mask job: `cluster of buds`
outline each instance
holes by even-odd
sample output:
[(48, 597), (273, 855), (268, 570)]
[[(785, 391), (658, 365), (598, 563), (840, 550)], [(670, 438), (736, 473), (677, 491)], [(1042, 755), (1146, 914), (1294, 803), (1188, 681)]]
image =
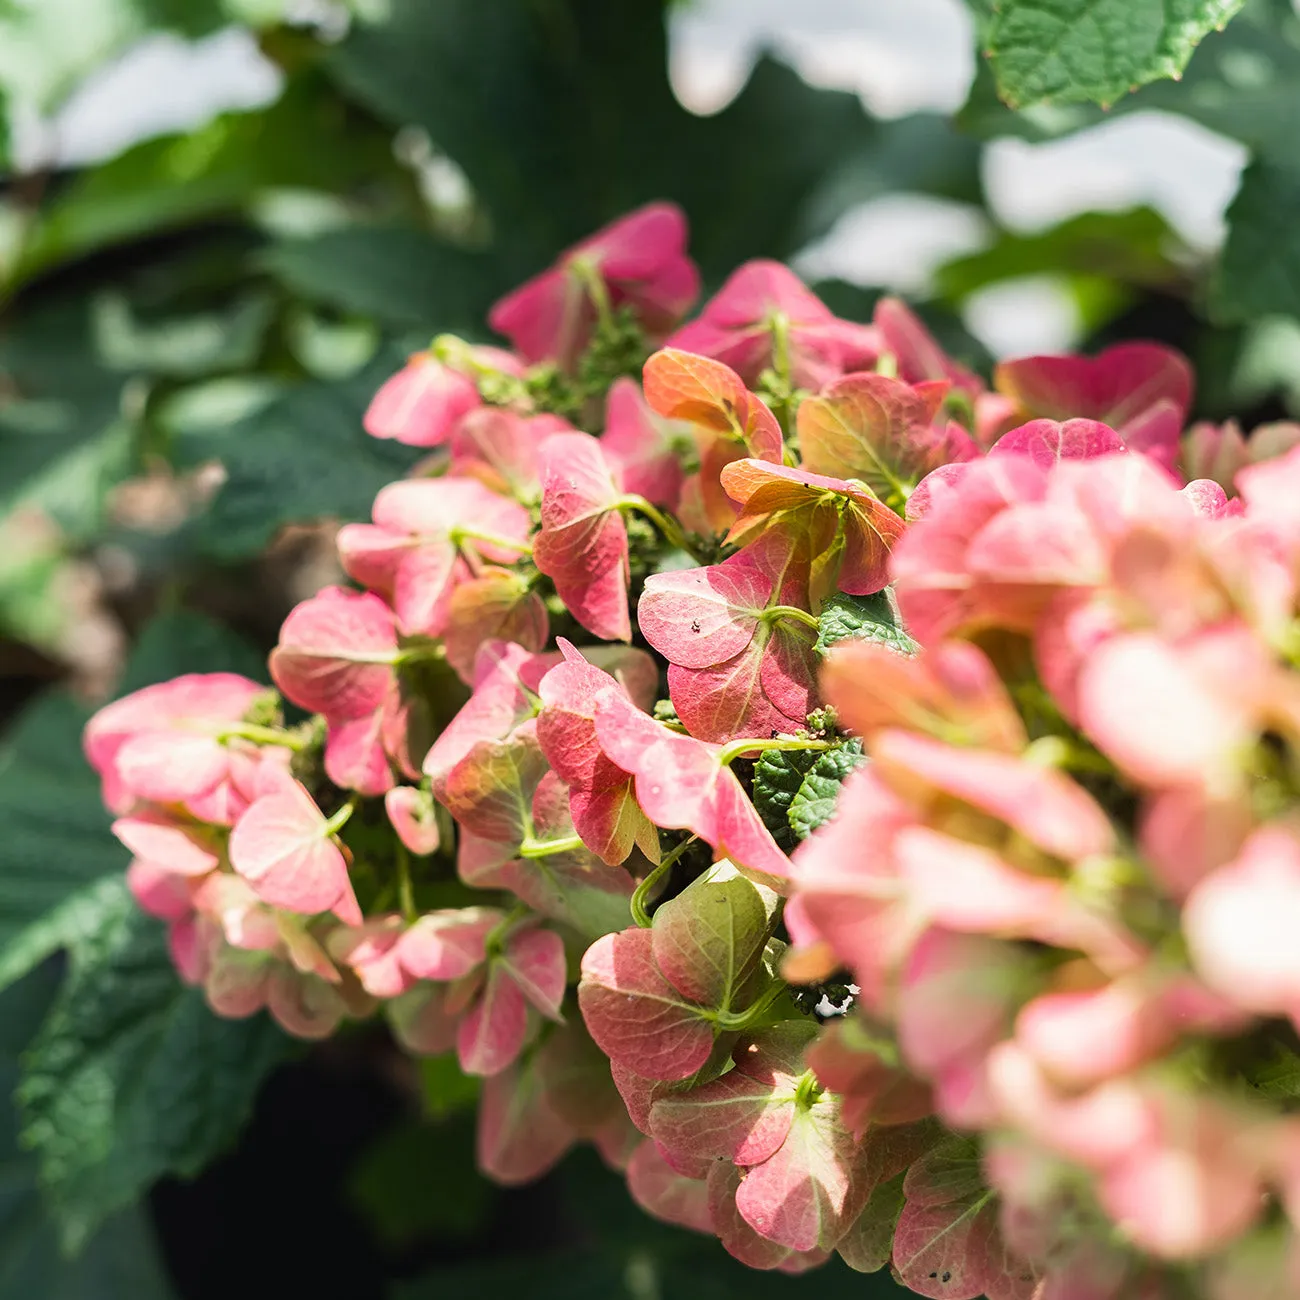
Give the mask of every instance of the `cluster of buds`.
[[(1287, 919), (1300, 898), (1300, 842), (1289, 828), (1296, 556), (1295, 457), (1262, 461), (1234, 428), (1184, 430), (1192, 379), (1183, 358), (1151, 343), (1001, 365), (991, 387), (947, 356), (906, 306), (883, 299), (869, 325), (839, 319), (783, 265), (742, 265), (692, 323), (680, 324), (699, 288), (679, 211), (656, 203), (604, 229), (496, 306), (489, 319), (511, 351), (440, 338), (382, 387), (365, 418), (367, 431), (430, 451), (410, 477), (379, 492), (370, 521), (338, 531), (339, 562), (356, 586), (327, 588), (291, 611), (269, 663), (275, 692), (228, 673), (179, 678), (109, 704), (85, 733), (141, 907), (169, 923), (177, 968), (223, 1016), (269, 1013), (304, 1038), (377, 1013), (411, 1054), (450, 1054), (483, 1082), (479, 1164), (505, 1183), (537, 1177), (577, 1141), (593, 1141), (650, 1214), (711, 1234), (752, 1267), (801, 1271), (837, 1254), (860, 1271), (885, 1267), (925, 1296), (1107, 1297), (1163, 1278), (1161, 1261), (1274, 1250), (1272, 1197), (1300, 1196), (1300, 1158), (1284, 1119), (1242, 1090), (1283, 1061), (1285, 1018), (1300, 1011)], [(1265, 441), (1284, 452), (1294, 431), (1277, 427)], [(314, 716), (285, 727), (283, 701)]]

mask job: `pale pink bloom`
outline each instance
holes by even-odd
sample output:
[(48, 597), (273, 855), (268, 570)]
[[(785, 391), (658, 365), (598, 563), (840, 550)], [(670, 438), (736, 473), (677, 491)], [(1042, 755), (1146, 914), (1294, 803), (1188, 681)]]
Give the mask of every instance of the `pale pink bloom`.
[(478, 388), (472, 377), (450, 367), (429, 352), (412, 354), (404, 368), (388, 379), (375, 394), (363, 418), (363, 427), (372, 437), (395, 440), (412, 446), (431, 447), (445, 442), (459, 418), (480, 404)]
[[(348, 524), (338, 532), (339, 559), (350, 576), (390, 602), (404, 635), (438, 636), (445, 630), (450, 600), (456, 585), (471, 573), (461, 554), (463, 546), (493, 562), (508, 564), (517, 561), (526, 549), (531, 525), (525, 508), (473, 478), (400, 480), (379, 491), (372, 509), (373, 524)], [(498, 539), (485, 541), (475, 533)]]
[(878, 1011), (885, 1006), (896, 970), (923, 924), (893, 854), (893, 843), (898, 834), (914, 824), (914, 813), (869, 769), (861, 769), (851, 774), (842, 787), (836, 816), (796, 849), (791, 868), (800, 934), (796, 936), (801, 947), (807, 946), (810, 935), (818, 934), (853, 973), (865, 1005)]
[(627, 214), (563, 253), (554, 267), (533, 278), (496, 303), (488, 316), (492, 328), (507, 336), (520, 355), (530, 363), (554, 360), (567, 371), (589, 343), (597, 317), (591, 280), (599, 281), (611, 307), (630, 306), (650, 338), (662, 338), (687, 310), (699, 292), (699, 273), (685, 252), (687, 229), (684, 215), (676, 205), (658, 201)]
[(369, 795), (383, 794), (395, 784), (389, 758), (395, 758), (406, 768), (406, 708), (397, 678), (398, 644), (393, 612), (378, 596), (330, 586), (296, 607), (287, 618), (269, 662), (272, 677), (286, 698), (304, 708), (324, 714), (327, 725), (325, 772), (335, 784)]
[(763, 370), (776, 367), (784, 356), (794, 387), (815, 390), (844, 373), (873, 366), (880, 348), (877, 329), (837, 318), (784, 264), (762, 259), (745, 263), (730, 276), (716, 295), (706, 304), (699, 318), (674, 333), (668, 346), (716, 359), (737, 372), (749, 387), (755, 386)]
[(1244, 692), (1251, 690), (1270, 666), (1264, 649), (1243, 626), (1228, 626), (1173, 644), (1149, 632), (1115, 636), (1093, 650), (1078, 679), (1078, 715), (1081, 728), (1130, 778), (1149, 786), (1199, 785), (1212, 792), (1229, 788), (1257, 729), (1258, 710)]
[(333, 836), (325, 818), (305, 788), (297, 782), (288, 782), (280, 790), (256, 800), (232, 830), (229, 849), (231, 863), (263, 901), (308, 915), (332, 910), (345, 922), (360, 923), (361, 913), (348, 874), (348, 858)]
[(1183, 1035), (1201, 1032), (1230, 1033), (1245, 1027), (1246, 1018), (1229, 1003), (1208, 991), (1189, 976), (1151, 974), (1122, 978), (1095, 989), (1043, 993), (1024, 1006), (1016, 1019), (1015, 1037), (1059, 1084), (1079, 1089), (1122, 1074), (1160, 1056)]
[(434, 802), (428, 791), (409, 786), (397, 786), (385, 794), (385, 809), (391, 825), (405, 848), (417, 856), (427, 856), (437, 851), (440, 843), (440, 835)]
[(963, 1127), (987, 1125), (997, 1116), (984, 1075), (984, 1061), (992, 1046), (1009, 1035), (1016, 1008), (1034, 986), (1034, 964), (1016, 946), (983, 936), (930, 928), (913, 947), (901, 975), (895, 1012), (900, 1048), (908, 1065), (933, 1085), (935, 1106), (948, 1123)]
[(1213, 871), (1191, 890), (1183, 911), (1182, 925), (1195, 967), (1206, 983), (1243, 1008), (1264, 1014), (1281, 1013), (1300, 1018), (1300, 945), (1295, 941), (1300, 918), (1300, 840), (1292, 830), (1279, 824), (1259, 828), (1247, 841), (1234, 861)]
[(236, 727), (265, 687), (231, 673), (189, 674), (144, 688), (107, 705), (90, 718), (82, 738), (87, 759), (102, 779), (105, 803), (114, 812), (127, 812), (137, 798), (157, 803), (187, 805), (209, 795), (230, 776), (230, 753), (223, 741), (223, 735)]
[(999, 676), (988, 658), (975, 645), (960, 641), (944, 641), (915, 656), (905, 656), (892, 649), (871, 642), (851, 640), (838, 644), (829, 656), (821, 676), (822, 692), (836, 709), (841, 725), (867, 738), (881, 727), (909, 728), (951, 742), (1017, 754), (1028, 743), (1024, 727)]
[(335, 960), (352, 971), (367, 993), (379, 999), (389, 999), (397, 997), (415, 984), (415, 979), (400, 961), (399, 943), (406, 929), (403, 919), (395, 914), (368, 918), (357, 925), (339, 927), (330, 934), (327, 941), (328, 951)]

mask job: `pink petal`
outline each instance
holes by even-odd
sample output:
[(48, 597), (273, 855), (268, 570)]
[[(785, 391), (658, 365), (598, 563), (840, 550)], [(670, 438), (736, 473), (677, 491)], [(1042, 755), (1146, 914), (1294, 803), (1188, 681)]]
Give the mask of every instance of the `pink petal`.
[(328, 911), (353, 895), (344, 854), (327, 834), (325, 819), (305, 789), (296, 783), (291, 791), (266, 796), (253, 803), (231, 832), (229, 851), (232, 865), (265, 901), (307, 914)]

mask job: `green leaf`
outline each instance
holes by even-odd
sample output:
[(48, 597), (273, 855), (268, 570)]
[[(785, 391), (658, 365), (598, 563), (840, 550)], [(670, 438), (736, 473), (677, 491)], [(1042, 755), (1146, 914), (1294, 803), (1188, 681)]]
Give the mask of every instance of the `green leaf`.
[(788, 817), (790, 807), (805, 778), (820, 756), (817, 750), (768, 750), (763, 753), (755, 764), (752, 791), (754, 803), (768, 829), (782, 849), (789, 852), (797, 841)]
[(1210, 35), (1197, 49), (1180, 82), (1157, 81), (1121, 98), (1109, 112), (1085, 103), (1051, 103), (1014, 111), (998, 100), (994, 78), (988, 64), (981, 62), (966, 105), (958, 115), (958, 126), (986, 140), (1009, 134), (1031, 140), (1056, 138), (1132, 112), (1151, 110), (1180, 113), (1204, 126), (1238, 140), (1279, 163), (1293, 158), (1295, 121), (1300, 117), (1300, 21), (1289, 0), (1249, 0), (1225, 32)]
[(914, 654), (919, 647), (903, 629), (891, 592), (886, 590), (864, 597), (835, 593), (824, 602), (819, 618), (819, 632), (817, 648), (823, 654), (840, 641), (848, 639), (875, 641), (904, 654)]
[(502, 273), (510, 282), (540, 269), (562, 248), (637, 204), (662, 197), (679, 201), (692, 221), (692, 248), (710, 280), (718, 280), (749, 256), (789, 256), (844, 209), (820, 200), (847, 160), (867, 159), (878, 144), (878, 132), (854, 94), (812, 89), (787, 67), (763, 58), (740, 95), (719, 114), (699, 118), (680, 106), (667, 83), (664, 5), (658, 0), (570, 0), (566, 3), (500, 6), (487, 25), (475, 0), (393, 0), (390, 19), (374, 25), (357, 22), (334, 56), (334, 66), (350, 93), (395, 124), (418, 124), (463, 171), (497, 232)]
[(63, 1241), (70, 1250), (81, 1246), (110, 1213), (131, 1203), (163, 1174), (192, 1177), (234, 1141), (266, 1073), (287, 1055), (289, 1041), (264, 1014), (245, 1021), (225, 1021), (211, 1014), (201, 991), (181, 984), (169, 959), (165, 927), (140, 912), (120, 879), (114, 897), (106, 897), (96, 932), (78, 939), (71, 950), (69, 973), (54, 1006), (24, 1058), (24, 1074), (18, 1094), (24, 1117), (23, 1139), (37, 1154), (41, 1183), (57, 1216)]
[(454, 1051), (438, 1056), (417, 1058), (416, 1064), (420, 1078), (420, 1093), (423, 1114), (427, 1119), (442, 1120), (475, 1107), (481, 1092), (481, 1078), (463, 1073)]
[(851, 738), (840, 748), (822, 752), (792, 799), (788, 812), (788, 822), (796, 837), (801, 840), (806, 838), (833, 815), (841, 786), (850, 773), (865, 761), (861, 741)]
[(55, 996), (60, 972), (52, 963), (34, 972), (0, 996), (0, 1093), (5, 1099), (0, 1106), (0, 1295), (10, 1300), (168, 1300), (171, 1294), (145, 1214), (132, 1208), (113, 1216), (76, 1259), (66, 1259), (39, 1192), (35, 1156), (20, 1148), (15, 1111), (9, 1100), (18, 1080), (20, 1053), (26, 1049)]
[(1250, 322), (1267, 315), (1300, 316), (1300, 235), (1297, 231), (1296, 214), (1300, 209), (1300, 164), (1277, 164), (1258, 159), (1245, 170), (1238, 192), (1228, 212), (1229, 235), (1211, 289), (1211, 307), (1216, 317), (1224, 323)]
[(495, 298), (511, 286), (489, 256), (455, 248), (423, 231), (411, 228), (354, 226), (278, 243), (265, 253), (262, 264), (292, 292), (342, 311), (366, 316), (393, 327), (483, 334), (485, 313)]
[(1159, 288), (1178, 283), (1185, 274), (1169, 256), (1179, 245), (1165, 218), (1148, 206), (1121, 212), (1083, 213), (1041, 233), (1025, 234), (1004, 231), (990, 248), (946, 263), (935, 274), (936, 287), (944, 297), (957, 303), (989, 285), (1010, 279), (1042, 274), (1097, 277), (1145, 288)]
[(193, 133), (152, 139), (79, 176), (46, 205), (27, 239), (14, 279), (19, 284), (60, 263), (118, 244), (243, 211), (271, 187), (338, 192), (361, 179), (395, 173), (397, 167), (384, 133), (378, 128), (359, 128), (340, 112), (337, 97), (321, 78), (307, 75), (292, 80), (278, 102), (261, 111), (222, 114)]
[(370, 1146), (349, 1176), (349, 1198), (366, 1219), (377, 1238), (391, 1248), (407, 1247), (424, 1238), (459, 1239), (481, 1232), (493, 1207), (495, 1188), (477, 1172), (475, 1160), (473, 1120), (439, 1125), (409, 1121), (392, 1127)]
[(95, 296), (91, 302), (92, 320), (98, 354), (109, 369), (128, 372), (147, 372), (189, 379), (218, 371), (249, 368), (256, 362), (273, 315), (273, 304), (266, 295), (252, 295), (236, 301), (228, 309), (169, 316), (160, 320), (143, 320), (135, 313), (129, 300), (121, 292), (109, 291)]
[[(111, 818), (102, 806), (98, 778), (82, 758), (81, 733), (90, 711), (68, 695), (51, 692), (26, 710), (6, 735), (0, 754), (0, 989), (12, 983), (53, 952), (96, 934), (117, 904), (128, 855), (108, 831)], [(195, 614), (181, 613), (156, 620), (144, 633), (128, 666), (123, 693), (185, 671), (235, 670), (260, 675), (257, 657), (234, 636)]]
[(1212, 30), (1223, 27), (1241, 8), (1245, 0), (1003, 0), (993, 8), (984, 33), (986, 51), (992, 63), (1002, 98), (1015, 107), (1039, 103), (1090, 101), (1107, 106), (1141, 85), (1159, 79), (1180, 77), (1198, 43)]
[(199, 429), (176, 440), (173, 453), (181, 467), (216, 458), (223, 462), (228, 476), (199, 527), (202, 550), (225, 561), (258, 554), (283, 526), (322, 518), (367, 519), (376, 493), (388, 483), (403, 476), (420, 456), (419, 450), (372, 438), (362, 429), (362, 417), (371, 397), (385, 378), (399, 368), (401, 358), (387, 351), (347, 382), (332, 384), (312, 382), (295, 387), (224, 429)]

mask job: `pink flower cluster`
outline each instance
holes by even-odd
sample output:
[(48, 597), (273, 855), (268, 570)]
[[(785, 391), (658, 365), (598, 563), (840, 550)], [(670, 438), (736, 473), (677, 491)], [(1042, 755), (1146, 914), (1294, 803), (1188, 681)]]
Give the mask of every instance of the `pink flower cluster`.
[[(921, 1295), (1049, 1300), (1161, 1294), (1171, 1261), (1209, 1270), (1224, 1300), (1292, 1265), (1287, 1213), (1300, 1203), (1300, 1133), (1275, 1101), (1300, 1023), (1296, 777), (1300, 452), (1282, 426), (1245, 442), (1235, 427), (1184, 429), (1192, 382), (1184, 359), (1153, 343), (1003, 364), (992, 387), (946, 356), (906, 306), (882, 300), (870, 325), (840, 320), (784, 266), (749, 262), (685, 325), (698, 284), (679, 211), (656, 203), (602, 230), (496, 306), (490, 319), (512, 351), (440, 339), (382, 387), (365, 418), (368, 431), (432, 451), (411, 476), (380, 491), (369, 522), (339, 529), (338, 556), (354, 586), (326, 588), (291, 611), (269, 663), (278, 696), (316, 716), (286, 729), (273, 692), (230, 674), (182, 677), (107, 705), (85, 733), (141, 907), (168, 922), (177, 969), (225, 1016), (268, 1010), (290, 1033), (318, 1038), (347, 1018), (384, 1014), (401, 1046), (483, 1077), (479, 1164), (506, 1183), (537, 1177), (577, 1141), (593, 1141), (650, 1214), (709, 1233), (753, 1267), (802, 1271), (836, 1254), (862, 1272), (886, 1266)], [(835, 611), (893, 608), (910, 632), (825, 651)], [(823, 824), (792, 856), (794, 800), (816, 803)], [(629, 336), (646, 344), (639, 377), (624, 361)]]
[(1297, 929), (1300, 924), (1300, 822), (1296, 821), (1300, 706), (1296, 632), (1300, 585), (1300, 450), (1238, 469), (1232, 499), (1213, 481), (1179, 485), (1145, 457), (1112, 454), (1056, 462), (1031, 454), (973, 463), (943, 477), (891, 559), (900, 609), (922, 652), (911, 660), (863, 643), (836, 650), (823, 683), (843, 722), (863, 737), (871, 763), (845, 783), (836, 819), (795, 854), (795, 897), (785, 913), (805, 970), (847, 964), (862, 992), (857, 1014), (895, 1035), (906, 1071), (928, 1085), (945, 1124), (986, 1135), (984, 1169), (1000, 1197), (1004, 1236), (1050, 1280), (1042, 1295), (1126, 1296), (1155, 1260), (1195, 1263), (1209, 1295), (1289, 1294), (1300, 1281), (1300, 1144), (1275, 1082), (1300, 1026)]

